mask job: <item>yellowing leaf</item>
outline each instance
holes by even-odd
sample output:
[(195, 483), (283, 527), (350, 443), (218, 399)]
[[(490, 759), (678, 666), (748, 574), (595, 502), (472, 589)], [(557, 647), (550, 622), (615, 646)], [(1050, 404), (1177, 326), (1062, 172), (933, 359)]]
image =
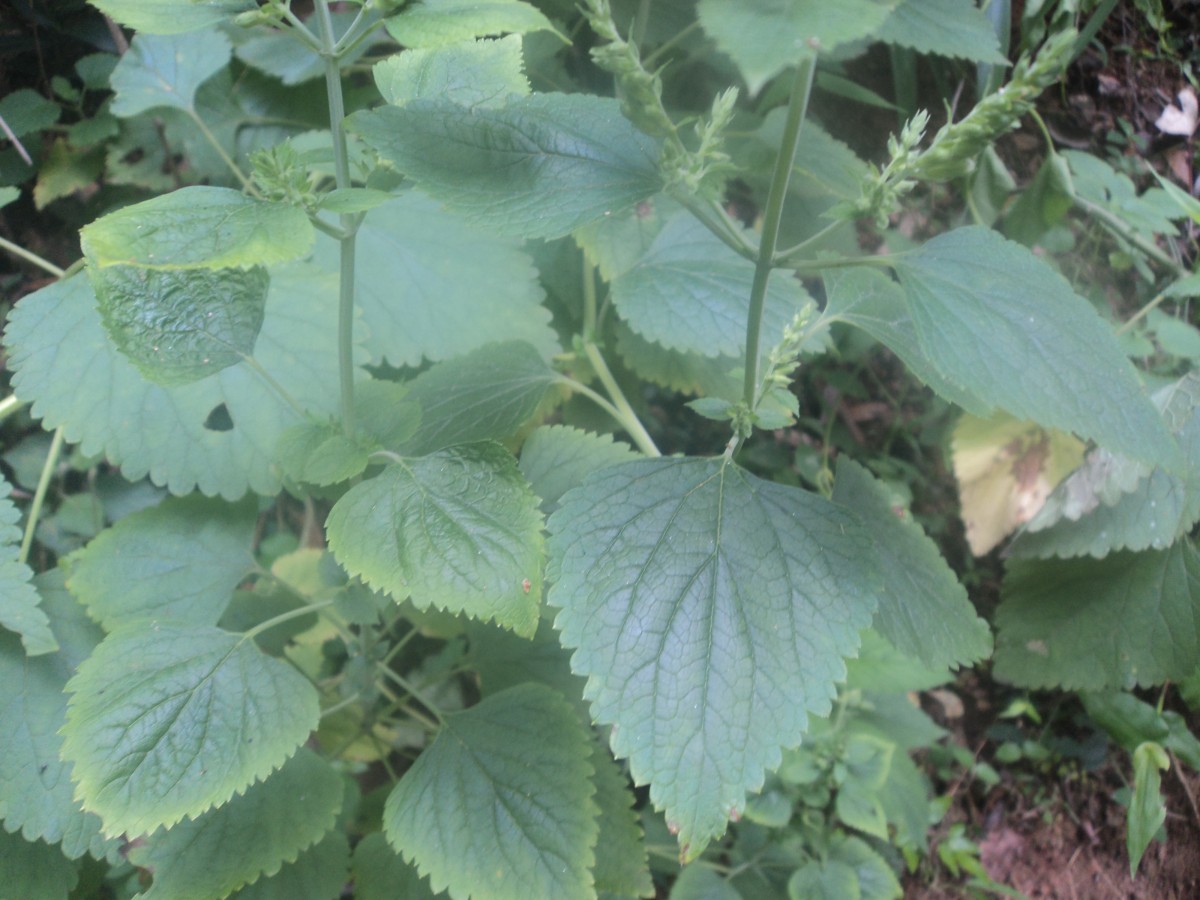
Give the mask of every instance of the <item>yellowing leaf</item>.
[(1019, 526), (1029, 521), (1039, 510), (1053, 488), (1082, 461), (1084, 446), (1076, 437), (1002, 414), (987, 420), (964, 414), (955, 428), (953, 439), (953, 461), (968, 544), (976, 556), (986, 554)]

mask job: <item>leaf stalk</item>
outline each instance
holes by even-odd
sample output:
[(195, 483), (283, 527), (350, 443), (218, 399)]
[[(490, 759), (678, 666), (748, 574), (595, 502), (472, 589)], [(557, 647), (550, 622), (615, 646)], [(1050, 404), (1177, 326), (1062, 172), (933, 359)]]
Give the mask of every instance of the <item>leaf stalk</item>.
[(34, 536), (52, 477), (57, 466), (64, 440), (64, 430), (60, 426), (55, 432), (42, 469), (28, 515), (18, 557), (19, 563), (27, 563)]

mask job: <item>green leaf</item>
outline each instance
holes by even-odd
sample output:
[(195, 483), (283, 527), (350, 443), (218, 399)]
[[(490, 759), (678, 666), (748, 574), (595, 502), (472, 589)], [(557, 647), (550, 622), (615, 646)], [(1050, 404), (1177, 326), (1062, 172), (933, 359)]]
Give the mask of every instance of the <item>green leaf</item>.
[[(617, 351), (627, 365), (642, 378), (683, 393), (714, 395), (736, 402), (740, 397), (742, 386), (741, 375), (743, 360), (732, 357), (709, 357), (669, 350), (656, 343), (644, 339), (623, 322), (618, 321), (615, 326)], [(764, 348), (770, 345), (770, 339), (763, 339)]]
[(448, 888), (452, 897), (487, 897), (491, 900), (526, 900), (530, 897), (583, 898), (595, 896), (591, 873), (598, 830), (587, 735), (569, 705), (547, 687), (530, 684), (489, 697), (465, 712), (448, 715), (435, 741), (418, 758), (387, 799), (383, 816), (388, 841), (429, 876), (434, 892)]
[(131, 29), (148, 34), (175, 34), (204, 29), (230, 19), (236, 14), (256, 6), (255, 0), (92, 0), (92, 4), (109, 16)]
[(617, 756), (628, 757), (635, 782), (650, 785), (651, 798), (678, 834), (684, 859), (695, 858), (744, 806), (746, 791), (761, 788), (764, 769), (778, 767), (781, 748), (798, 745), (807, 725), (807, 713), (828, 711), (835, 684), (846, 675), (842, 657), (853, 652), (875, 609), (878, 576), (868, 537), (851, 513), (812, 494), (762, 481), (723, 460), (682, 458), (641, 460), (606, 468), (565, 494), (551, 521), (551, 604), (562, 608), (556, 621), (565, 645), (576, 649), (572, 668), (589, 678), (586, 692), (596, 721), (615, 724), (610, 741)]
[(708, 866), (699, 863), (683, 867), (671, 888), (670, 900), (742, 900), (742, 896), (733, 886), (714, 870)]
[(414, 100), (443, 98), (462, 107), (502, 107), (511, 95), (529, 95), (530, 85), (523, 72), (522, 40), (517, 34), (499, 39), (471, 41), (430, 49), (414, 49), (386, 58), (373, 67), (375, 82), (386, 102), (401, 107)]
[(62, 111), (58, 104), (29, 88), (22, 88), (6, 94), (0, 101), (0, 114), (15, 138), (19, 138), (41, 131), (55, 124), (60, 118)]
[(415, 100), (404, 108), (390, 107), (353, 114), (347, 125), (430, 194), (483, 225), (504, 233), (527, 237), (555, 238), (591, 221), (622, 210), (656, 193), (662, 186), (656, 145), (622, 117), (618, 100), (581, 94), (541, 94), (513, 98), (501, 109), (465, 109), (446, 101)]
[(20, 513), (9, 498), (12, 487), (0, 474), (0, 626), (19, 634), (26, 653), (32, 656), (49, 653), (59, 649), (51, 630), (47, 616), (39, 607), (39, 594), (30, 582), (33, 574), (27, 565), (18, 560), (22, 531), (19, 525)]
[(356, 900), (393, 900), (399, 896), (408, 900), (432, 900), (435, 896), (428, 879), (421, 876), (413, 865), (408, 863), (388, 845), (385, 835), (381, 832), (373, 832), (362, 839), (355, 847), (352, 864)]
[(660, 193), (624, 211), (595, 221), (576, 229), (572, 235), (577, 245), (583, 250), (605, 280), (610, 282), (628, 270), (644, 256), (666, 223), (674, 218), (679, 209), (679, 205)]
[(846, 864), (855, 871), (861, 896), (866, 900), (890, 900), (903, 894), (902, 888), (892, 868), (883, 857), (864, 841), (856, 837), (840, 834), (835, 836), (831, 846), (829, 856), (830, 860)]
[[(643, 257), (612, 281), (612, 301), (619, 314), (640, 336), (673, 350), (698, 353), (704, 356), (739, 356), (744, 342), (749, 298), (755, 267), (721, 242), (691, 214), (684, 211), (667, 222)], [(781, 333), (808, 300), (799, 281), (781, 271), (769, 283), (763, 327), (768, 335)]]
[(330, 549), (349, 573), (400, 600), (410, 596), (417, 608), (435, 607), (490, 620), (530, 637), (537, 628), (544, 553), (541, 518), (535, 498), (507, 451), (492, 442), (458, 446), (394, 464), (375, 477), (352, 488), (333, 506), (326, 523)]
[(109, 630), (138, 618), (163, 618), (196, 625), (214, 625), (220, 619), (236, 587), (255, 566), (251, 550), (258, 505), (253, 501), (232, 505), (220, 500), (191, 496), (167, 499), (158, 506), (128, 515), (69, 558), (68, 587), (102, 626)]
[(336, 484), (358, 475), (366, 469), (372, 448), (365, 442), (347, 436), (339, 425), (328, 422), (309, 421), (292, 427), (283, 432), (276, 450), (276, 456), (282, 470), (294, 481), (320, 486)]
[(477, 38), (505, 33), (522, 34), (539, 31), (557, 31), (544, 14), (532, 5), (521, 0), (423, 0), (385, 21), (388, 32), (403, 46), (413, 48), (439, 47)]
[(907, 308), (902, 290), (889, 278), (877, 269), (852, 268), (824, 273), (827, 302), (823, 317), (831, 323), (840, 321), (861, 329), (891, 350), (918, 379), (944, 398), (977, 415), (986, 415), (989, 408), (972, 394), (942, 376), (921, 349), (916, 329)]
[(591, 760), (594, 771), (593, 782), (596, 788), (595, 801), (600, 810), (598, 839), (595, 848), (594, 880), (597, 893), (608, 898), (655, 897), (655, 889), (651, 879), (641, 823), (633, 808), (635, 801), (624, 772), (601, 743), (593, 739)]
[(588, 707), (583, 698), (584, 679), (570, 671), (570, 653), (560, 645), (557, 634), (547, 619), (543, 618), (531, 640), (489, 624), (474, 621), (467, 624), (466, 631), (470, 646), (469, 661), (479, 680), (482, 696), (490, 696), (510, 688), (531, 682), (541, 683), (554, 689), (576, 708), (582, 722), (589, 721)]
[[(270, 496), (279, 491), (280, 479), (272, 459), (280, 434), (301, 418), (260, 376), (242, 363), (193, 384), (168, 389), (147, 382), (111, 344), (101, 324), (88, 279), (76, 277), (49, 286), (23, 299), (11, 313), (4, 337), (16, 395), (33, 404), (33, 412), (48, 429), (64, 426), (66, 437), (88, 456), (104, 455), (132, 481), (147, 476), (179, 495), (199, 490), (236, 500), (249, 488)], [(311, 413), (331, 417), (338, 409), (337, 348), (329, 335), (336, 333), (336, 280), (304, 264), (274, 269), (263, 327), (255, 346), (255, 359)]]
[(117, 349), (126, 356), (148, 381), (168, 387), (190, 384), (235, 365), (251, 354), (262, 325), (270, 280), (265, 268), (165, 271), (121, 265), (98, 269), (90, 266), (88, 273), (97, 297), (100, 319)]
[(1072, 690), (1127, 689), (1186, 678), (1200, 662), (1200, 553), (1186, 540), (1164, 551), (1116, 552), (1100, 560), (1013, 561), (1009, 566), (996, 619), (995, 675), (1001, 679), (1025, 687), (1060, 687)]
[(1130, 878), (1135, 877), (1142, 857), (1146, 849), (1165, 822), (1166, 808), (1161, 793), (1161, 779), (1159, 771), (1167, 769), (1171, 763), (1167, 754), (1158, 743), (1148, 742), (1139, 746), (1133, 753), (1134, 775), (1134, 788), (1129, 810), (1127, 832), (1127, 847), (1130, 865)]
[(638, 455), (627, 443), (613, 440), (611, 436), (591, 433), (567, 425), (541, 426), (533, 432), (522, 447), (519, 465), (522, 472), (541, 501), (542, 511), (548, 515), (557, 509), (560, 498), (569, 489), (581, 483), (590, 474), (611, 465), (636, 459)]
[(1170, 731), (1168, 724), (1156, 708), (1125, 692), (1084, 692), (1079, 695), (1089, 718), (1102, 728), (1115, 743), (1132, 753), (1143, 743), (1148, 741), (1163, 742), (1168, 738)]
[[(336, 900), (342, 896), (348, 878), (350, 863), (350, 847), (345, 833), (335, 830), (313, 847), (306, 850), (294, 861), (285, 863), (276, 874), (263, 877), (231, 894), (229, 900)], [(421, 900), (421, 896), (398, 890), (394, 896)], [(365, 895), (356, 894), (356, 900), (369, 900)]]
[(799, 55), (806, 49), (829, 51), (844, 43), (869, 37), (881, 27), (899, 0), (842, 0), (836, 3), (815, 2), (811, 0), (742, 0), (734, 4), (720, 0), (700, 0), (697, 8), (700, 24), (721, 50), (733, 59), (752, 93), (756, 93), (770, 79), (798, 61)]
[(878, 40), (911, 48), (923, 54), (931, 54), (1001, 65), (1007, 64), (1007, 59), (1000, 51), (996, 34), (984, 13), (978, 8), (973, 0), (902, 0), (874, 36)]
[(830, 859), (824, 862), (814, 860), (807, 863), (793, 873), (787, 884), (789, 900), (860, 900), (861, 894), (857, 873), (852, 866), (842, 861)]
[[(486, 233), (418, 193), (411, 192), (368, 213), (358, 233), (357, 301), (369, 334), (365, 340), (373, 362), (386, 362), (396, 366), (418, 366), (424, 359), (435, 361), (453, 358), (492, 341), (526, 340), (547, 357), (559, 350), (533, 264), (514, 238)], [(324, 238), (317, 244), (317, 260), (331, 271), (337, 271), (337, 244)]]
[(144, 269), (220, 269), (264, 266), (301, 258), (311, 250), (315, 232), (302, 210), (288, 204), (256, 200), (228, 187), (191, 186), (123, 208), (99, 218), (81, 230), (82, 247), (93, 266), (134, 266)]
[[(1017, 557), (1076, 556), (1089, 555), (1101, 558), (1116, 549), (1142, 550), (1147, 548), (1164, 549), (1188, 533), (1200, 515), (1200, 377), (1188, 375), (1155, 396), (1163, 399), (1164, 414), (1187, 458), (1189, 464), (1182, 478), (1155, 467), (1130, 490), (1126, 479), (1136, 468), (1095, 450), (1085, 465), (1061, 484), (1049, 502), (1012, 544), (1010, 554)], [(1081, 516), (1068, 514), (1083, 509)], [(1108, 461), (1115, 469), (1104, 466)]]
[(140, 835), (225, 803), (235, 794), (281, 765), (318, 725), (317, 691), (290, 665), (263, 655), (250, 641), (212, 627), (142, 621), (112, 631), (66, 686), (71, 695), (64, 732), (63, 757), (73, 762), (83, 807), (101, 816), (106, 834)]
[(558, 374), (550, 368), (534, 347), (522, 340), (486, 345), (464, 356), (436, 364), (410, 383), (410, 397), (418, 403), (422, 411), (421, 423), (414, 435), (400, 446), (401, 452), (411, 455), (422, 455), (457, 444), (486, 440), (501, 440), (511, 437), (535, 417), (546, 401), (548, 392), (559, 380)]
[(65, 720), (67, 697), (63, 689), (78, 664), (104, 636), (63, 586), (61, 569), (37, 577), (37, 583), (62, 645), (59, 652), (29, 659), (12, 635), (0, 634), (0, 682), (8, 687), (0, 697), (0, 718), (6, 725), (0, 732), (0, 815), (7, 830), (19, 829), (26, 839), (60, 845), (60, 852), (74, 859), (89, 851), (98, 858), (117, 845), (100, 837), (101, 819), (82, 810), (74, 798), (70, 763), (59, 758), (63, 740), (58, 732)]
[(914, 253), (898, 258), (895, 264), (924, 354), (944, 378), (976, 396), (982, 403), (1041, 424), (1070, 431), (1139, 460), (1180, 468), (1183, 456), (1148, 398), (1107, 325), (1064, 279), (1026, 249), (983, 227), (966, 227), (936, 237)]
[(196, 93), (201, 84), (227, 65), (232, 57), (232, 46), (224, 34), (215, 29), (187, 35), (163, 35), (137, 34), (130, 43), (128, 52), (123, 55), (110, 76), (110, 85), (115, 94), (111, 109), (113, 114), (122, 118), (132, 117), (151, 109), (170, 107), (187, 111), (194, 110)]
[(966, 592), (935, 546), (903, 507), (893, 507), (885, 488), (862, 467), (845, 457), (839, 458), (833, 500), (858, 513), (881, 558), (885, 576), (874, 627), (902, 652), (916, 657), (933, 668), (970, 664), (990, 654), (992, 643), (987, 623), (977, 616)]
[(27, 841), (17, 834), (10, 834), (0, 829), (0, 871), (3, 875), (5, 896), (16, 898), (36, 898), (40, 900), (65, 900), (78, 881), (77, 867), (61, 853), (58, 847), (35, 841)]
[(421, 407), (410, 398), (408, 386), (375, 378), (356, 384), (354, 402), (355, 418), (358, 426), (385, 448), (394, 448), (410, 438), (416, 432), (421, 420)]
[(263, 876), (275, 875), (285, 863), (296, 861), (301, 852), (317, 843), (331, 829), (343, 803), (342, 777), (326, 762), (307, 748), (303, 748), (263, 781), (256, 782), (224, 804), (197, 817), (155, 832), (128, 852), (130, 861), (153, 872), (153, 885), (141, 896), (174, 900), (206, 900), (223, 896)]
[(35, 207), (40, 211), (56, 199), (66, 197), (95, 183), (101, 174), (104, 158), (102, 148), (78, 149), (63, 139), (59, 139), (53, 143), (39, 169), (34, 194)]

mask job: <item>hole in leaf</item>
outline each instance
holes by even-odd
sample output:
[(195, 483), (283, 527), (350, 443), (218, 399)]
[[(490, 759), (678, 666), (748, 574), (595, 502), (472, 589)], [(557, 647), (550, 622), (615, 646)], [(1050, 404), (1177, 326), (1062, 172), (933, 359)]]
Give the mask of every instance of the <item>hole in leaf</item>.
[(233, 430), (234, 424), (227, 407), (225, 403), (221, 403), (212, 409), (203, 424), (203, 427), (208, 430), (220, 432), (227, 432)]

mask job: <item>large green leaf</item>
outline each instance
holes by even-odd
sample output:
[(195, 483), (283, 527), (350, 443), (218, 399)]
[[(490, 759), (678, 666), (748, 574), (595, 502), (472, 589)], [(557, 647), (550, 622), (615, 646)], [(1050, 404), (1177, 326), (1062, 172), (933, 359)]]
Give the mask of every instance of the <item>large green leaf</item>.
[(521, 0), (422, 0), (385, 21), (389, 33), (405, 46), (418, 48), (439, 47), (486, 36), (507, 33), (522, 34), (543, 30), (555, 30), (543, 13), (534, 6)]
[[(673, 350), (698, 353), (704, 356), (739, 356), (744, 343), (749, 299), (755, 266), (731, 250), (689, 213), (685, 212), (668, 221), (641, 259), (612, 281), (612, 301), (619, 314), (640, 336)], [(808, 299), (798, 280), (781, 271), (769, 283), (764, 321), (767, 335), (781, 333)]]
[(876, 629), (902, 652), (916, 657), (930, 667), (960, 666), (976, 661), (990, 654), (992, 643), (987, 623), (976, 615), (965, 591), (935, 545), (902, 507), (894, 509), (885, 488), (862, 467), (844, 457), (838, 462), (833, 500), (858, 513), (881, 558), (885, 576), (875, 620)]
[(393, 900), (399, 896), (408, 900), (433, 900), (435, 895), (429, 885), (429, 880), (421, 876), (413, 865), (407, 862), (394, 850), (390, 847), (384, 834), (378, 831), (365, 836), (355, 847), (352, 863), (356, 900)]
[(252, 354), (264, 317), (270, 279), (265, 268), (165, 271), (129, 266), (114, 266), (100, 269), (89, 267), (89, 276), (96, 294), (101, 321), (116, 348), (125, 355), (148, 381), (168, 387), (189, 384), (233, 366)]
[(237, 13), (253, 8), (257, 5), (253, 0), (92, 0), (92, 4), (114, 19), (128, 27), (147, 34), (175, 34), (204, 29), (230, 19)]
[(0, 814), (6, 830), (18, 830), (28, 839), (60, 845), (62, 852), (73, 859), (87, 852), (100, 857), (110, 848), (100, 834), (101, 822), (94, 814), (83, 812), (73, 795), (71, 764), (60, 759), (62, 740), (59, 731), (65, 720), (67, 697), (63, 689), (76, 667), (104, 636), (64, 587), (60, 570), (37, 577), (38, 586), (62, 644), (59, 652), (28, 659), (13, 635), (0, 634), (0, 683), (7, 686), (0, 698), (0, 776)]
[(304, 257), (312, 246), (315, 232), (302, 210), (289, 204), (260, 201), (228, 188), (194, 185), (120, 209), (99, 218), (81, 230), (82, 249), (94, 266), (128, 265), (146, 269), (217, 269), (271, 265)]
[(986, 415), (990, 408), (972, 394), (942, 376), (923, 352), (902, 291), (896, 283), (878, 270), (864, 268), (832, 270), (824, 274), (827, 301), (823, 316), (828, 322), (843, 322), (863, 330), (892, 351), (917, 378), (941, 396), (976, 414)]
[(421, 455), (456, 444), (487, 440), (502, 440), (513, 436), (536, 415), (546, 400), (547, 393), (559, 378), (533, 346), (520, 340), (486, 345), (464, 356), (437, 364), (411, 382), (410, 397), (420, 405), (422, 416), (418, 430), (399, 448), (406, 454)]
[(875, 609), (879, 575), (868, 536), (851, 513), (812, 494), (762, 481), (723, 460), (683, 458), (636, 461), (606, 468), (565, 494), (551, 520), (551, 603), (561, 608), (556, 624), (566, 645), (576, 649), (572, 668), (589, 678), (586, 690), (596, 721), (615, 724), (610, 741), (617, 756), (628, 757), (635, 782), (650, 785), (651, 797), (678, 835), (684, 857), (693, 859), (745, 806), (745, 792), (762, 786), (764, 770), (780, 764), (780, 749), (800, 743), (809, 713), (828, 711), (835, 684), (845, 676), (843, 657), (853, 652)]
[(822, 0), (742, 0), (732, 3), (721, 0), (700, 0), (698, 11), (700, 23), (721, 50), (733, 59), (752, 93), (756, 93), (768, 80), (799, 61), (801, 54), (818, 50), (831, 50), (842, 44), (868, 37), (881, 27), (900, 0), (843, 0), (833, 3)]
[[(350, 849), (346, 834), (335, 829), (317, 844), (301, 853), (295, 861), (285, 863), (277, 873), (263, 877), (231, 894), (229, 900), (335, 900), (343, 896), (350, 869)], [(402, 897), (406, 900), (421, 900), (420, 896), (405, 892), (398, 884), (394, 894), (388, 896)], [(366, 896), (356, 892), (354, 900), (369, 900)]]
[(627, 443), (613, 440), (611, 436), (592, 433), (568, 426), (557, 425), (540, 427), (529, 436), (521, 450), (520, 469), (541, 501), (542, 510), (548, 514), (557, 509), (559, 500), (566, 491), (578, 485), (590, 474), (608, 466), (637, 459), (637, 455)]
[[(149, 474), (153, 481), (180, 495), (196, 489), (235, 500), (249, 489), (268, 495), (278, 492), (281, 479), (271, 460), (281, 432), (301, 419), (271, 385), (242, 363), (193, 384), (168, 389), (146, 382), (127, 359), (112, 346), (100, 322), (89, 280), (76, 277), (52, 285), (23, 299), (12, 312), (4, 335), (14, 388), (47, 428), (64, 427), (66, 437), (88, 455), (104, 455), (133, 481)], [(337, 347), (330, 335), (336, 333), (336, 280), (304, 264), (274, 269), (263, 327), (255, 346), (255, 359), (309, 411), (320, 416), (332, 416), (338, 409)]]
[(1000, 51), (996, 34), (987, 18), (973, 0), (902, 0), (874, 35), (879, 41), (906, 46), (925, 54), (934, 54), (1002, 65), (1008, 61)]
[(581, 94), (542, 94), (512, 98), (503, 109), (466, 109), (445, 101), (414, 101), (404, 108), (389, 107), (350, 116), (348, 126), (433, 196), (496, 231), (527, 237), (557, 237), (607, 214), (616, 213), (657, 192), (662, 186), (656, 145), (622, 117), (618, 100)]
[(1166, 820), (1166, 807), (1161, 792), (1161, 780), (1160, 771), (1170, 768), (1171, 759), (1158, 743), (1146, 742), (1133, 751), (1134, 781), (1133, 794), (1130, 801), (1126, 841), (1130, 865), (1130, 877), (1134, 878), (1145, 851)]
[(642, 827), (633, 807), (635, 800), (623, 771), (600, 741), (593, 741), (591, 759), (594, 771), (593, 782), (596, 788), (595, 801), (600, 810), (598, 838), (595, 849), (594, 881), (597, 893), (604, 899), (655, 897), (655, 890), (650, 874)]
[(598, 830), (588, 737), (569, 704), (547, 687), (529, 684), (490, 697), (464, 712), (448, 715), (434, 743), (422, 753), (389, 796), (384, 809), (384, 829), (389, 841), (429, 877), (435, 892), (446, 888), (453, 898), (486, 897), (490, 900), (526, 900), (531, 897), (580, 898), (595, 897), (591, 871)]
[(344, 790), (341, 778), (329, 764), (305, 747), (263, 781), (254, 783), (223, 805), (151, 835), (129, 852), (130, 861), (153, 872), (153, 885), (141, 896), (171, 900), (204, 900), (223, 896), (261, 877), (275, 874), (284, 863), (295, 861), (302, 851), (318, 842), (330, 830), (342, 806)]
[(67, 900), (69, 892), (74, 888), (78, 880), (78, 871), (73, 863), (63, 855), (57, 847), (40, 842), (24, 840), (19, 834), (10, 834), (0, 829), (0, 871), (4, 879), (3, 888), (4, 896), (16, 898), (36, 898), (40, 900)]
[(895, 263), (923, 353), (942, 377), (979, 398), (982, 403), (1044, 425), (1070, 431), (1139, 460), (1182, 468), (1182, 455), (1107, 325), (1064, 279), (1026, 249), (983, 227), (966, 227), (936, 237), (915, 252), (898, 258)]
[(622, 212), (607, 216), (576, 229), (572, 236), (603, 278), (610, 282), (630, 268), (644, 256), (662, 229), (681, 208), (664, 194), (659, 194)]
[(288, 664), (263, 655), (251, 641), (212, 627), (143, 621), (115, 629), (80, 667), (66, 688), (71, 694), (64, 733), (63, 756), (75, 764), (74, 776), (85, 808), (101, 816), (106, 834), (139, 835), (201, 813), (224, 802), (282, 764), (318, 725), (318, 697), (308, 680)]
[(257, 516), (257, 503), (251, 501), (233, 505), (220, 500), (192, 496), (166, 499), (161, 505), (126, 516), (70, 557), (68, 587), (85, 604), (90, 614), (108, 630), (141, 617), (165, 618), (193, 624), (214, 625), (219, 620), (240, 581), (256, 566), (250, 549)]
[(1024, 687), (1058, 687), (1074, 690), (1126, 689), (1186, 678), (1200, 663), (1200, 554), (1186, 539), (1163, 551), (1116, 552), (1103, 559), (1020, 561), (1010, 563), (996, 617), (995, 673), (998, 678)]
[(210, 29), (199, 34), (179, 35), (136, 34), (109, 78), (115, 96), (110, 108), (114, 115), (124, 118), (135, 116), (151, 109), (169, 107), (185, 110), (194, 110), (196, 92), (200, 85), (227, 65), (232, 57), (232, 46), (228, 38), (218, 30)]
[(443, 98), (463, 107), (502, 107), (511, 95), (529, 95), (530, 87), (523, 71), (522, 40), (516, 34), (496, 40), (468, 41), (439, 48), (415, 49), (388, 57), (372, 67), (375, 82), (386, 102), (401, 107), (414, 100)]
[(20, 513), (10, 499), (11, 486), (0, 474), (0, 626), (19, 634), (26, 652), (31, 655), (50, 653), (59, 648), (50, 628), (49, 619), (39, 607), (39, 594), (30, 582), (33, 572), (17, 557), (23, 533), (19, 527)]
[[(482, 231), (415, 191), (369, 212), (358, 233), (357, 301), (369, 333), (365, 340), (373, 361), (417, 367), (423, 360), (437, 361), (455, 357), (491, 341), (526, 340), (547, 357), (559, 350), (533, 264), (515, 239)], [(337, 271), (336, 243), (322, 238), (317, 247), (317, 260), (332, 271)]]
[(433, 606), (495, 622), (530, 637), (537, 628), (544, 553), (541, 518), (537, 501), (510, 454), (497, 444), (484, 442), (450, 448), (419, 458), (399, 461), (348, 491), (331, 509), (326, 525), (330, 549), (349, 573), (400, 600), (410, 597), (419, 608)]

